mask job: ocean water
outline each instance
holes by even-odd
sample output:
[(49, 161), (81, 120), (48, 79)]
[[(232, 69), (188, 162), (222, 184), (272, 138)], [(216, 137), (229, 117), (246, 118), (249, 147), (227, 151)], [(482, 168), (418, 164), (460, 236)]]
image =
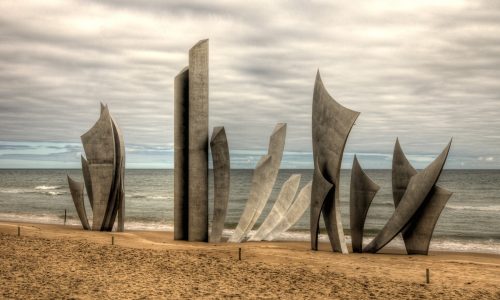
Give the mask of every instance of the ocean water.
[[(436, 226), (430, 250), (445, 250), (490, 253), (500, 254), (500, 170), (444, 170), (438, 184), (454, 193), (445, 208)], [(2, 169), (0, 173), (0, 220), (12, 221), (63, 224), (64, 210), (67, 210), (68, 224), (80, 224), (67, 186), (66, 173), (78, 180), (83, 180), (81, 170), (10, 170)], [(126, 219), (125, 228), (131, 230), (135, 229), (169, 231), (173, 231), (173, 170), (127, 170), (125, 183), (126, 201)], [(381, 187), (369, 210), (365, 227), (365, 244), (383, 227), (394, 211), (391, 186), (391, 170), (366, 170), (367, 174)], [(250, 187), (252, 170), (231, 170), (231, 183), (230, 198), (224, 234), (229, 236), (237, 224), (246, 202)], [(292, 174), (298, 173), (302, 175), (299, 189), (312, 179), (312, 170), (289, 170), (281, 169), (273, 193), (254, 229), (258, 227), (272, 207), (282, 185)], [(349, 242), (349, 194), (350, 170), (342, 170), (340, 192), (344, 228)], [(300, 221), (287, 232), (280, 236), (279, 240), (309, 240), (309, 213), (307, 210)], [(401, 238), (396, 238), (389, 246), (404, 248)], [(212, 211), (213, 189), (210, 181), (210, 212)], [(91, 219), (91, 211), (87, 201), (87, 213)], [(320, 240), (327, 241), (326, 234), (321, 234)]]

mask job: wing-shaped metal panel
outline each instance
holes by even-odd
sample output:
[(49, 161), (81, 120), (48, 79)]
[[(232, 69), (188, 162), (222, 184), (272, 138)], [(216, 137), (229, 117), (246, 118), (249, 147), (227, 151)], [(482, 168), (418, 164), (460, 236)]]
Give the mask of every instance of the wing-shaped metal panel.
[[(340, 208), (339, 185), (340, 169), (344, 150), (347, 139), (353, 125), (360, 113), (344, 107), (337, 102), (329, 95), (324, 86), (318, 70), (316, 78), (313, 97), (312, 120), (312, 137), (313, 153), (315, 165), (315, 170), (320, 170), (316, 174), (322, 174), (322, 179), (318, 176), (314, 176), (313, 183), (311, 201), (311, 224), (311, 245), (313, 250), (317, 250), (317, 240), (319, 219), (320, 215), (318, 212), (322, 211), (324, 216), (325, 224), (333, 251), (347, 253), (347, 249), (341, 219)], [(333, 188), (333, 192), (327, 194), (325, 198), (321, 198), (321, 194), (317, 194), (321, 189), (316, 187), (323, 179), (331, 184)]]
[(224, 127), (214, 127), (210, 144), (213, 162), (214, 186), (214, 210), (211, 233), (210, 234), (209, 241), (213, 243), (217, 243), (221, 241), (222, 234), (226, 217), (228, 203), (229, 199), (230, 183), (230, 161), (228, 143)]
[(84, 203), (84, 183), (78, 182), (74, 180), (68, 175), (67, 176), (68, 183), (70, 190), (71, 194), (76, 210), (82, 225), (85, 230), (90, 230), (90, 225), (89, 225), (87, 216)]
[(360, 165), (356, 156), (354, 158), (351, 175), (350, 196), (350, 225), (352, 245), (353, 252), (361, 253), (362, 251), (363, 231), (367, 213), (373, 199), (380, 188), (377, 184), (373, 182), (363, 170)]

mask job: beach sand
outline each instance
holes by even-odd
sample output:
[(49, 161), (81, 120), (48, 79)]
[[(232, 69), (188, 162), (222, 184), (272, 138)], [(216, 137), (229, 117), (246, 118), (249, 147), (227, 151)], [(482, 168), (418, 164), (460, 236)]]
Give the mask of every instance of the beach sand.
[[(483, 254), (434, 252), (427, 256), (392, 254), (354, 254), (344, 255), (330, 252), (328, 244), (322, 244), (319, 251), (310, 251), (307, 242), (251, 242), (239, 244), (210, 244), (173, 241), (172, 232), (132, 231), (121, 233), (111, 233), (83, 231), (80, 227), (72, 226), (0, 222), (0, 297), (7, 299), (47, 298), (54, 299), (89, 299), (214, 298), (271, 298), (294, 299), (310, 298), (353, 299), (422, 299), (431, 298), (454, 299), (500, 299), (500, 256)], [(426, 284), (426, 268), (430, 269), (430, 284)], [(243, 259), (238, 261), (238, 250), (241, 246)], [(21, 229), (21, 236), (17, 237), (18, 225)], [(114, 235), (114, 245), (110, 244)]]

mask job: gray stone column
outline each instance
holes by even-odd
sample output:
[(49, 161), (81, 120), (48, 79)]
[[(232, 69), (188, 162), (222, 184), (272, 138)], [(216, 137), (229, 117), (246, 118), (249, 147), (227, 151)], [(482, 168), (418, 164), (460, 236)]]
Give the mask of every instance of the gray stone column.
[(174, 240), (188, 240), (188, 151), (188, 122), (189, 118), (188, 114), (189, 102), (189, 70), (187, 66), (175, 77), (174, 84)]
[(202, 40), (192, 47), (189, 52), (189, 89), (188, 130), (188, 147), (189, 151), (188, 166), (188, 199), (189, 204), (188, 221), (188, 241), (208, 242), (208, 95), (209, 91), (208, 62), (208, 40)]

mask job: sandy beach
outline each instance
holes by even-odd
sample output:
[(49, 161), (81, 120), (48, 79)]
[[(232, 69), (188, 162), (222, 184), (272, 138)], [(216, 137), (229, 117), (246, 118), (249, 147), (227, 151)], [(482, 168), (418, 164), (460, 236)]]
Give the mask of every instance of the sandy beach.
[[(411, 256), (396, 254), (355, 254), (343, 255), (329, 252), (326, 244), (321, 245), (320, 251), (314, 252), (309, 250), (309, 244), (302, 242), (266, 242), (235, 244), (215, 244), (174, 242), (170, 232), (136, 231), (121, 233), (87, 232), (76, 226), (0, 222), (0, 297), (7, 299), (79, 299), (222, 298), (272, 298), (295, 299), (309, 298), (352, 299), (424, 299), (431, 298), (454, 299), (500, 299), (500, 256), (483, 254), (434, 252), (427, 256)], [(426, 284), (426, 268), (430, 269), (430, 284)], [(242, 250), (242, 260), (237, 259), (240, 246)], [(20, 225), (21, 236), (17, 236)]]

